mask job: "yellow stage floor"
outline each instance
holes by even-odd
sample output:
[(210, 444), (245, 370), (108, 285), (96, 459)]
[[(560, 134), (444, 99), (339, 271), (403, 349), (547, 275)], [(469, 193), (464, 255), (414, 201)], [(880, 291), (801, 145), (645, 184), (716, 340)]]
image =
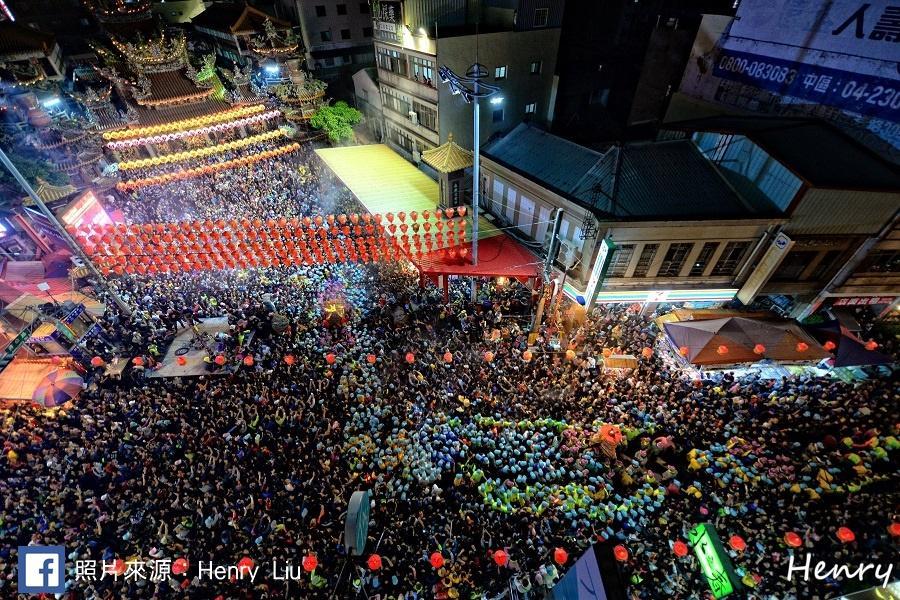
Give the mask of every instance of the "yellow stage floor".
[[(434, 210), (439, 202), (439, 184), (384, 144), (365, 145), (320, 149), (316, 151), (322, 160), (351, 191), (370, 213), (404, 212)], [(497, 235), (501, 232), (481, 216), (479, 222), (479, 240)], [(467, 229), (467, 237), (471, 238), (470, 225)]]

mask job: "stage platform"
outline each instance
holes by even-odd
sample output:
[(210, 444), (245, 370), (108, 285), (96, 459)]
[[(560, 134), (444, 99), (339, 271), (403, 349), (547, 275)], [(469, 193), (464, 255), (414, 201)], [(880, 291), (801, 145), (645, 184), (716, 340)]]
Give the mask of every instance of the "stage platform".
[[(215, 371), (209, 371), (203, 359), (208, 354), (214, 358), (216, 354), (215, 334), (228, 331), (227, 317), (202, 319), (199, 326), (200, 331), (208, 334), (210, 339), (208, 346), (211, 350), (195, 350), (191, 344), (193, 334), (190, 328), (180, 330), (173, 342), (168, 348), (160, 368), (147, 373), (147, 377), (153, 378), (166, 377), (190, 377), (206, 375), (223, 375), (234, 371), (237, 366), (228, 363)], [(177, 363), (177, 356), (184, 356), (186, 362), (183, 366)], [(187, 351), (182, 350), (189, 347)]]
[[(323, 161), (351, 191), (370, 213), (388, 213), (433, 211), (438, 205), (440, 196), (438, 183), (383, 143), (366, 145), (319, 149), (315, 151)], [(501, 233), (492, 223), (480, 216), (479, 221), (479, 240), (495, 236)], [(471, 240), (471, 219), (466, 229), (467, 238)]]

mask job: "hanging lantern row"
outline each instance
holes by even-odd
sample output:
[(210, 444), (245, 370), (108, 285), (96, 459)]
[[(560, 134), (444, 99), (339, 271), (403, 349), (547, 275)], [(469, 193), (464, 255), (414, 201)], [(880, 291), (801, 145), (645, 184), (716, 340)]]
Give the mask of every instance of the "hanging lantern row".
[(238, 269), (353, 262), (383, 262), (400, 260), (406, 256), (398, 244), (388, 244), (384, 238), (374, 239), (368, 243), (360, 237), (355, 245), (348, 240), (345, 245), (330, 244), (308, 247), (304, 251), (298, 248), (291, 252), (276, 253), (265, 250), (242, 253), (230, 249), (224, 253), (219, 252), (120, 256), (102, 256), (94, 258), (103, 275), (140, 274), (161, 274), (210, 270)]
[(287, 136), (285, 132), (280, 129), (277, 129), (246, 137), (228, 142), (180, 152), (160, 155), (153, 157), (122, 162), (118, 163), (118, 169), (123, 171), (156, 166), (206, 157), (234, 150), (262, 142), (269, 141)]
[(113, 141), (106, 144), (107, 148), (114, 150), (148, 144), (154, 144), (172, 141), (189, 137), (230, 130), (245, 126), (259, 124), (281, 116), (281, 111), (276, 109), (259, 114), (212, 125), (160, 134), (147, 137), (142, 137), (119, 141)]
[(111, 131), (103, 133), (103, 140), (121, 140), (187, 130), (241, 118), (263, 112), (266, 108), (264, 104), (243, 106), (200, 117), (190, 118), (159, 125)]
[[(229, 219), (185, 221), (164, 223), (120, 224), (100, 224), (84, 223), (78, 227), (68, 226), (67, 230), (70, 234), (97, 235), (102, 236), (152, 234), (203, 232), (213, 233), (229, 228), (234, 232), (242, 234), (248, 231), (266, 229), (270, 234), (275, 230), (294, 230), (326, 227), (368, 225), (380, 226), (382, 231), (397, 231), (390, 228), (398, 220), (405, 225), (406, 213), (396, 213), (333, 214), (290, 218), (282, 217), (275, 219)], [(438, 231), (455, 226), (461, 230), (465, 225), (466, 220), (449, 221), (457, 217), (463, 217), (467, 214), (466, 207), (457, 207), (453, 209), (448, 209), (410, 213), (409, 217), (415, 223), (422, 218), (419, 231), (430, 232), (433, 228)], [(399, 231), (406, 232), (413, 228), (408, 227)]]
[(447, 247), (454, 249), (460, 257), (465, 258), (468, 253), (468, 247), (456, 248), (452, 247), (467, 241), (463, 222), (458, 232), (450, 231), (435, 234), (427, 233), (413, 237), (399, 236), (386, 236), (389, 229), (370, 221), (366, 224), (349, 225), (314, 228), (307, 228), (298, 222), (295, 228), (287, 225), (283, 228), (258, 229), (250, 222), (245, 230), (239, 226), (233, 230), (225, 229), (225, 223), (220, 227), (210, 227), (208, 231), (195, 229), (195, 223), (168, 224), (159, 228), (149, 227), (154, 233), (141, 233), (132, 226), (109, 226), (93, 229), (96, 233), (84, 234), (85, 229), (69, 228), (70, 232), (89, 256), (127, 256), (144, 254), (190, 252), (199, 253), (235, 251), (235, 245), (244, 252), (250, 247), (258, 250), (260, 246), (272, 247), (276, 252), (291, 251), (298, 247), (302, 248), (308, 243), (357, 239), (363, 237), (391, 237), (404, 248), (414, 249), (418, 255), (425, 249), (431, 251)]
[(284, 146), (243, 157), (209, 165), (178, 171), (157, 176), (119, 182), (115, 187), (120, 191), (127, 192), (153, 185), (165, 184), (213, 173), (251, 164), (298, 150), (301, 146), (295, 142)]

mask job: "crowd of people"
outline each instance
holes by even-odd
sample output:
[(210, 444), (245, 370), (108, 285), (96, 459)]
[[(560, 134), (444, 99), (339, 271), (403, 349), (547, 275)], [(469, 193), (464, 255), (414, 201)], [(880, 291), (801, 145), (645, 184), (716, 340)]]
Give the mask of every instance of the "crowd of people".
[[(789, 557), (812, 555), (831, 564), (890, 563), (896, 559), (898, 419), (896, 378), (881, 375), (851, 382), (826, 377), (798, 376), (775, 380), (718, 375), (698, 377), (669, 360), (652, 315), (626, 305), (599, 306), (569, 330), (547, 323), (529, 344), (533, 294), (518, 283), (484, 285), (473, 302), (463, 281), (453, 283), (449, 304), (404, 264), (344, 264), (150, 276), (126, 275), (112, 282), (128, 312), (108, 297), (101, 331), (84, 353), (156, 367), (176, 333), (207, 317), (227, 318), (228, 338), (214, 353), (225, 357), (229, 368), (192, 378), (152, 378), (130, 367), (121, 379), (106, 377), (102, 366), (89, 370), (88, 387), (72, 406), (46, 411), (34, 406), (12, 406), (2, 414), (0, 597), (15, 589), (16, 545), (64, 544), (72, 567), (76, 560), (189, 560), (189, 571), (152, 580), (120, 574), (78, 582), (69, 574), (71, 598), (395, 598), (496, 598), (505, 592), (541, 597), (591, 544), (620, 547), (616, 569), (631, 598), (705, 598), (709, 587), (692, 552), (680, 557), (673, 549), (698, 523), (709, 523), (722, 538), (748, 598), (815, 598), (876, 584), (870, 571), (865, 581), (788, 577)], [(139, 191), (119, 205), (129, 222), (290, 216), (359, 211), (352, 198), (305, 151), (249, 167)], [(369, 489), (372, 499), (366, 551), (353, 557), (344, 545), (344, 521), (351, 493)], [(260, 577), (214, 581), (198, 577), (198, 560), (233, 566), (246, 556), (260, 567)], [(272, 560), (299, 565), (314, 555), (315, 570), (287, 583), (271, 576)], [(640, 357), (637, 368), (621, 372), (602, 368), (607, 347)], [(342, 306), (339, 320), (325, 312), (329, 301)], [(836, 538), (839, 526), (854, 532), (853, 542)], [(788, 532), (800, 536), (799, 548), (785, 542)], [(445, 563), (436, 569), (430, 559), (438, 551)], [(737, 535), (746, 547), (728, 544)], [(888, 340), (881, 350), (896, 353)]]

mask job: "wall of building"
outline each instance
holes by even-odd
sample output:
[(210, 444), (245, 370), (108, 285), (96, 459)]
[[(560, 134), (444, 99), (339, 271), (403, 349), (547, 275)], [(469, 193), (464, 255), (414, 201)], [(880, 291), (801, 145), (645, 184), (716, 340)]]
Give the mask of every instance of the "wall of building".
[[(525, 119), (545, 124), (548, 119), (560, 33), (560, 29), (536, 29), (528, 31), (491, 33), (478, 36), (478, 60), (488, 71), (487, 83), (498, 86), (501, 90), (490, 99), (482, 101), (480, 124), (482, 145), (496, 133), (508, 131)], [(466, 148), (472, 148), (472, 106), (465, 103), (460, 96), (452, 94), (447, 86), (439, 84), (440, 132), (442, 141), (451, 131), (459, 144)], [(437, 66), (445, 65), (458, 74), (463, 74), (476, 59), (476, 44), (474, 35), (439, 39), (437, 45)], [(496, 76), (498, 68), (505, 68), (505, 76), (499, 80)]]
[(488, 158), (482, 160), (483, 178), (483, 206), (505, 225), (515, 226), (519, 234), (541, 243), (544, 249), (548, 248), (556, 209), (564, 210), (559, 235), (563, 246), (557, 262), (565, 265), (567, 248), (573, 251), (568, 260), (578, 265), (569, 272), (569, 280), (576, 289), (586, 283), (598, 254), (598, 241), (605, 238), (615, 243), (603, 285), (603, 290), (702, 289), (736, 288), (750, 270), (744, 268), (765, 232), (777, 224), (775, 220), (598, 223), (598, 237), (582, 241), (582, 225), (587, 209), (496, 163)]
[(152, 11), (156, 14), (158, 14), (169, 23), (186, 23), (203, 12), (205, 8), (203, 0), (166, 0), (152, 3)]
[(858, 235), (875, 234), (891, 219), (900, 204), (900, 194), (887, 192), (874, 192), (847, 190), (810, 189), (800, 200), (791, 217), (787, 232), (796, 235)]

